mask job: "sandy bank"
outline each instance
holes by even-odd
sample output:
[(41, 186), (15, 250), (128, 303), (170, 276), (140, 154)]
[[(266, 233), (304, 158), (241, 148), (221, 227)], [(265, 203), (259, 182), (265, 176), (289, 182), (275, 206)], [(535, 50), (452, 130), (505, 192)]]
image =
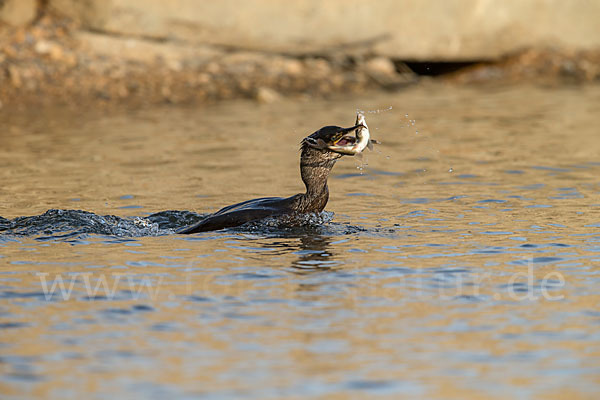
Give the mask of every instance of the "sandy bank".
[(81, 29), (80, 23), (60, 15), (48, 12), (40, 15), (32, 23), (18, 27), (3, 24), (0, 28), (0, 101), (3, 107), (18, 105), (58, 104), (84, 105), (181, 103), (202, 102), (236, 98), (253, 98), (261, 102), (274, 102), (281, 96), (327, 96), (333, 93), (379, 89), (395, 90), (418, 82), (429, 74), (454, 83), (540, 81), (558, 83), (580, 83), (600, 80), (600, 51), (522, 51), (495, 61), (475, 63), (427, 63), (409, 62), (367, 53), (353, 54), (340, 50), (317, 55), (291, 55), (234, 49), (138, 37), (123, 37)]

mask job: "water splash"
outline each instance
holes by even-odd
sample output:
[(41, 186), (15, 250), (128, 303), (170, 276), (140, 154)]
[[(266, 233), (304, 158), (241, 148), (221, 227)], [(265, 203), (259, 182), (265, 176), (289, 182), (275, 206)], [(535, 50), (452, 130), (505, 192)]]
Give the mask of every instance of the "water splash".
[(79, 210), (71, 210), (51, 209), (40, 215), (23, 217), (18, 217), (11, 221), (4, 219), (0, 220), (0, 233), (18, 236), (41, 236), (46, 239), (57, 238), (70, 238), (84, 236), (91, 234), (125, 237), (160, 236), (173, 233), (176, 228), (198, 221), (203, 216), (187, 211), (165, 211), (145, 217), (135, 217), (127, 218), (110, 215), (98, 215), (91, 212)]
[(385, 112), (390, 111), (394, 108), (391, 105), (390, 106), (384, 109), (368, 110), (364, 111), (366, 110), (357, 109), (356, 112), (364, 115), (365, 113), (374, 114), (379, 114)]
[(299, 227), (312, 227), (325, 225), (333, 220), (334, 212), (323, 211), (319, 213), (297, 214), (292, 214), (265, 218), (259, 221), (254, 221), (246, 224), (242, 227), (251, 229), (260, 228), (270, 228), (285, 229)]
[[(0, 217), (0, 236), (7, 238), (18, 236), (32, 236), (39, 240), (67, 240), (86, 237), (90, 235), (100, 235), (120, 237), (140, 237), (170, 235), (180, 228), (191, 225), (199, 221), (206, 216), (189, 211), (178, 211), (172, 210), (159, 212), (145, 217), (122, 217), (111, 215), (98, 215), (90, 212), (79, 210), (70, 210), (52, 209), (40, 215), (34, 216), (18, 217), (11, 221)], [(291, 229), (313, 229), (327, 224), (332, 221), (334, 213), (325, 211), (320, 213), (286, 215), (275, 217), (271, 217), (248, 223), (233, 229), (234, 231), (255, 232), (262, 232), (267, 230), (274, 234), (287, 232)]]

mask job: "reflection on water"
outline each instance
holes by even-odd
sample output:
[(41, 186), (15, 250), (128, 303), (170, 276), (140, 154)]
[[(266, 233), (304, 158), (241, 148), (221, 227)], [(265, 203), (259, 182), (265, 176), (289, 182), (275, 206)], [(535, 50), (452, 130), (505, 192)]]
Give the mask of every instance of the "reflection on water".
[[(308, 103), (291, 101), (265, 107), (239, 101), (197, 109), (170, 108), (125, 113), (76, 115), (56, 110), (2, 115), (0, 231), (0, 394), (11, 397), (85, 397), (91, 391), (99, 397), (280, 398), (314, 397), (503, 398), (507, 397), (595, 398), (600, 389), (600, 295), (600, 157), (600, 87), (477, 89), (424, 86), (397, 93)], [(348, 157), (337, 163), (331, 178), (329, 211), (300, 226), (285, 227), (275, 221), (222, 231), (182, 236), (171, 231), (227, 204), (261, 196), (288, 196), (303, 189), (298, 170), (298, 140), (325, 124), (352, 124), (355, 110), (393, 109), (367, 115), (372, 135), (384, 143), (368, 156), (368, 167)]]
[(292, 267), (297, 269), (299, 273), (314, 271), (322, 271), (329, 270), (336, 266), (338, 266), (343, 262), (335, 260), (337, 258), (333, 255), (330, 247), (331, 239), (327, 237), (317, 235), (315, 236), (306, 236), (299, 238), (299, 242), (297, 247), (301, 250), (295, 251), (299, 259), (292, 261)]

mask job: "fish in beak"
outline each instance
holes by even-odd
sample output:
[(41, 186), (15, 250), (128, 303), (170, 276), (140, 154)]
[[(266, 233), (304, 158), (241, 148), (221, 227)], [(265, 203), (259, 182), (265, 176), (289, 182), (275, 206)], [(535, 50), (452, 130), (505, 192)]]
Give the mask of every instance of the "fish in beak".
[(354, 131), (354, 135), (343, 134), (335, 137), (333, 143), (327, 146), (328, 149), (339, 154), (348, 155), (359, 155), (367, 146), (371, 151), (373, 148), (373, 144), (379, 144), (379, 142), (370, 138), (370, 134), (364, 115), (361, 113), (357, 113), (355, 126), (345, 129), (346, 133)]
[(340, 142), (345, 137), (350, 137), (354, 138), (354, 136), (347, 134), (356, 130), (361, 125), (356, 125), (349, 128), (344, 128), (337, 126), (325, 126), (304, 139), (303, 138), (302, 145), (320, 150), (331, 151), (330, 147), (335, 146), (335, 143)]

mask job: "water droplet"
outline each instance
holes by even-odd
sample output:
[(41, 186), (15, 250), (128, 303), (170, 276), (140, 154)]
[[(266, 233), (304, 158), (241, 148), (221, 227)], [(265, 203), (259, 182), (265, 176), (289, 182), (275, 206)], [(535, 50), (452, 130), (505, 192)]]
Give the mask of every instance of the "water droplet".
[(454, 172), (453, 171), (453, 169), (451, 166), (448, 171), (450, 173)]
[[(385, 109), (368, 110), (365, 112), (372, 114), (379, 114), (386, 111), (392, 110), (392, 106), (389, 106), (389, 107)], [(364, 115), (364, 112), (360, 112), (363, 113)]]

